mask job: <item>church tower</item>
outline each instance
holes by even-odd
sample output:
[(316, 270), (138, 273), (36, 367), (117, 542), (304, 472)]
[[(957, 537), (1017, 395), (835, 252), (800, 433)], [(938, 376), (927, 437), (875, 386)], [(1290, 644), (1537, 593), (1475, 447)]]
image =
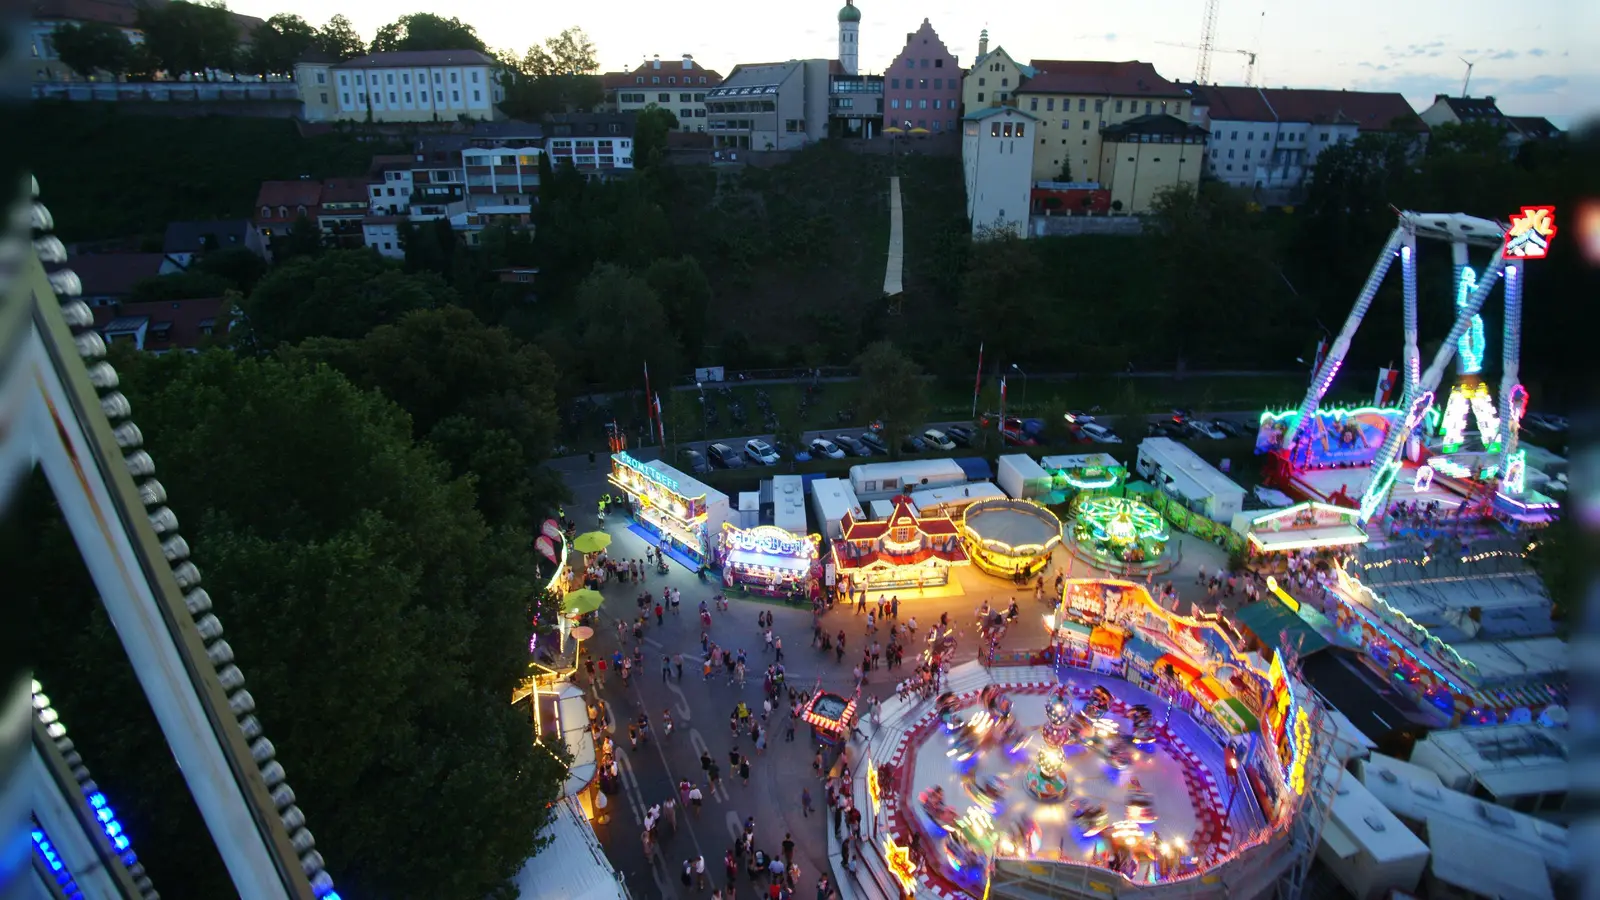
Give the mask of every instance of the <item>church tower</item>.
[(858, 32), (861, 15), (859, 11), (854, 5), (854, 0), (846, 0), (846, 5), (838, 12), (838, 60), (845, 73), (851, 75), (858, 75)]

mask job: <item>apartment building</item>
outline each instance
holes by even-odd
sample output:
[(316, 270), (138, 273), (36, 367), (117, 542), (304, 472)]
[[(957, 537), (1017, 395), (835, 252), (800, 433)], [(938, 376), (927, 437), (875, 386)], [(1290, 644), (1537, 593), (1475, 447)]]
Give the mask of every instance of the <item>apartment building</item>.
[(884, 75), (829, 74), (827, 136), (841, 138), (872, 138), (878, 134), (885, 113), (884, 92)]
[(690, 54), (684, 54), (680, 60), (663, 62), (659, 56), (642, 64), (633, 71), (607, 73), (601, 76), (608, 111), (618, 113), (636, 113), (652, 106), (671, 111), (678, 120), (678, 130), (684, 132), (704, 132), (706, 124), (706, 94), (721, 84), (724, 79), (718, 72), (698, 67)]
[(1545, 118), (1529, 116), (1510, 116), (1502, 113), (1493, 95), (1479, 98), (1459, 97), (1437, 94), (1432, 104), (1420, 114), (1421, 120), (1431, 127), (1447, 124), (1486, 123), (1500, 130), (1504, 136), (1502, 141), (1509, 154), (1515, 155), (1522, 145), (1530, 141), (1551, 141), (1559, 139), (1564, 134)]
[(472, 50), (380, 52), (338, 63), (319, 55), (309, 55), (295, 66), (295, 80), (300, 93), (303, 118), (308, 121), (354, 120), (381, 122), (418, 122), (500, 118), (496, 104), (503, 99), (503, 89), (497, 78), (499, 66), (491, 56)]
[(1206, 133), (1185, 118), (1191, 98), (1183, 88), (1161, 77), (1151, 64), (1138, 61), (1111, 62), (1093, 61), (1031, 60), (1029, 65), (1038, 72), (1015, 91), (1016, 107), (1039, 117), (1033, 164), (1034, 181), (1096, 184), (1111, 192), (1111, 208), (1121, 212), (1144, 212), (1157, 192), (1180, 182), (1198, 183)]
[(1204, 85), (1190, 85), (1190, 121), (1209, 131), (1205, 174), (1234, 186), (1265, 192), (1298, 189), (1309, 178), (1321, 151), (1367, 133), (1401, 134), (1416, 138), (1419, 152), (1427, 137), (1427, 127), (1401, 94), (1395, 93)]
[(985, 28), (980, 34), (978, 55), (962, 81), (962, 108), (969, 114), (987, 106), (1015, 105), (1014, 93), (1026, 79), (1039, 73), (1031, 66), (1022, 64), (1013, 59), (1003, 47), (997, 47), (992, 51), (988, 50), (989, 32)]
[(810, 59), (776, 63), (744, 64), (735, 67), (721, 86), (707, 93), (708, 129), (716, 148), (756, 150), (793, 150), (827, 136), (830, 98), (830, 76), (846, 74), (837, 60)]
[(886, 70), (884, 127), (898, 127), (909, 132), (918, 130), (934, 133), (955, 132), (960, 114), (962, 87), (962, 72), (957, 61), (926, 18), (917, 31), (907, 34), (905, 44)]
[(572, 113), (548, 115), (543, 122), (544, 152), (549, 154), (551, 166), (556, 167), (570, 164), (587, 178), (604, 180), (633, 171), (633, 141), (636, 116), (630, 113)]

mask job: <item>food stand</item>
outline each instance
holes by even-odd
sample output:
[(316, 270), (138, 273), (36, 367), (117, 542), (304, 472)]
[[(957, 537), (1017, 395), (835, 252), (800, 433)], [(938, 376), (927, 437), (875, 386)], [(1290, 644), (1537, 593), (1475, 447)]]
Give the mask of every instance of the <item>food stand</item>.
[(857, 698), (845, 698), (838, 694), (818, 690), (802, 709), (802, 719), (810, 725), (812, 737), (815, 742), (836, 749), (842, 747), (847, 743), (858, 707)]
[(819, 535), (797, 536), (772, 524), (745, 529), (724, 522), (719, 542), (718, 555), (725, 584), (730, 587), (738, 586), (754, 593), (777, 597), (808, 596), (820, 567)]
[(712, 538), (729, 517), (728, 496), (659, 461), (642, 462), (625, 452), (613, 453), (610, 483), (625, 493), (637, 525), (647, 539), (652, 539), (669, 551), (685, 558), (696, 567), (702, 567), (709, 561)]
[(948, 583), (950, 567), (969, 564), (968, 555), (962, 546), (955, 521), (944, 515), (917, 516), (907, 496), (894, 498), (892, 512), (886, 520), (860, 521), (851, 513), (841, 520), (842, 536), (833, 542), (831, 551), (837, 572), (854, 587), (874, 591), (944, 586)]

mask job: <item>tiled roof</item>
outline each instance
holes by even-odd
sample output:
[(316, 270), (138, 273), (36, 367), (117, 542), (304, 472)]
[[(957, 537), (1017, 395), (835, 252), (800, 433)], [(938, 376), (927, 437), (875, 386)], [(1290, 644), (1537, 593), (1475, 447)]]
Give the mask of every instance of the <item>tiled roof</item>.
[(243, 246), (251, 223), (245, 219), (226, 220), (172, 222), (167, 225), (162, 248), (166, 254), (202, 252), (205, 248), (205, 241), (208, 236), (213, 239), (218, 249), (234, 246)]
[(157, 352), (175, 349), (192, 349), (198, 347), (206, 337), (202, 329), (212, 326), (218, 334), (227, 332), (228, 320), (221, 314), (225, 303), (220, 297), (182, 300), (138, 303), (119, 303), (109, 307), (94, 308), (96, 329), (104, 333), (115, 330), (134, 331), (141, 322), (147, 323), (144, 350)]
[(297, 206), (305, 206), (309, 210), (318, 204), (322, 188), (321, 182), (310, 180), (294, 180), (292, 181), (267, 181), (262, 183), (255, 204), (256, 208), (287, 206), (292, 213)]
[(1271, 122), (1276, 121), (1322, 124), (1353, 123), (1362, 131), (1426, 131), (1426, 126), (1402, 95), (1395, 93), (1308, 89), (1260, 89), (1252, 87), (1212, 85), (1191, 85), (1187, 87), (1197, 105), (1208, 106), (1211, 121)]
[(1484, 120), (1499, 120), (1505, 118), (1504, 114), (1500, 111), (1493, 96), (1487, 96), (1478, 98), (1466, 97), (1453, 97), (1436, 95), (1436, 100), (1443, 99), (1451, 110), (1463, 121)]
[(969, 71), (975, 71), (982, 65), (999, 55), (1003, 55), (1017, 67), (1024, 78), (1035, 77), (1040, 71), (1033, 66), (1022, 64), (1011, 57), (1002, 47), (998, 47), (976, 58), (972, 63)]
[(1544, 117), (1518, 116), (1507, 117), (1518, 131), (1528, 138), (1536, 140), (1548, 140), (1558, 138), (1564, 133)]
[(144, 279), (157, 276), (166, 257), (163, 253), (120, 253), (116, 254), (85, 254), (72, 257), (70, 267), (82, 283), (83, 295), (88, 297), (109, 296), (125, 296), (130, 293), (134, 284)]
[(1123, 135), (1166, 134), (1194, 134), (1202, 136), (1207, 134), (1206, 129), (1168, 114), (1151, 114), (1140, 116), (1105, 127), (1101, 131), (1102, 135), (1112, 137)]
[[(575, 113), (546, 115), (544, 123), (547, 135), (555, 137), (610, 136), (632, 137), (637, 117), (630, 113)], [(609, 128), (613, 125), (620, 126), (614, 134)]]
[(347, 69), (388, 68), (414, 66), (498, 65), (496, 61), (488, 55), (476, 50), (429, 50), (425, 51), (401, 51), (369, 54), (340, 63), (335, 67)]
[(368, 195), (366, 180), (362, 178), (330, 178), (322, 182), (319, 202), (323, 205), (333, 203), (366, 203)]
[(474, 123), (471, 135), (474, 140), (486, 139), (526, 138), (536, 140), (542, 139), (544, 133), (540, 124), (515, 120), (487, 121)]
[(370, 177), (377, 177), (388, 171), (410, 170), (417, 165), (415, 154), (386, 154), (374, 156), (368, 171)]
[(977, 110), (963, 117), (966, 121), (980, 121), (1004, 113), (1010, 113), (1017, 114), (1029, 120), (1039, 121), (1039, 117), (1014, 107), (1000, 106), (1002, 107), (985, 107)]
[(1029, 64), (1040, 72), (1029, 80), (1016, 93), (1082, 94), (1115, 97), (1187, 97), (1182, 88), (1159, 75), (1152, 64), (1139, 61), (1108, 62), (1102, 61), (1031, 60)]
[[(50, 21), (98, 22), (124, 28), (135, 28), (140, 3), (135, 0), (34, 0), (32, 7), (32, 17), (37, 20)], [(258, 17), (229, 12), (236, 30), (241, 35), (245, 35), (264, 22)], [(151, 5), (161, 6), (168, 0), (151, 0)]]
[[(703, 68), (692, 62), (687, 69), (682, 59), (659, 61), (659, 68), (654, 60), (644, 62), (630, 72), (607, 73), (601, 77), (604, 87), (639, 86), (649, 86), (650, 77), (657, 76), (662, 78), (661, 85), (666, 85), (668, 77), (679, 78), (677, 86), (683, 86), (683, 78), (691, 78), (694, 85), (700, 86), (699, 78), (703, 76), (707, 79), (703, 86), (709, 87), (721, 84), (723, 77), (718, 71)], [(613, 75), (622, 76), (623, 80), (619, 80), (614, 84), (607, 80)], [(640, 85), (636, 79), (642, 75), (645, 79), (646, 84)]]

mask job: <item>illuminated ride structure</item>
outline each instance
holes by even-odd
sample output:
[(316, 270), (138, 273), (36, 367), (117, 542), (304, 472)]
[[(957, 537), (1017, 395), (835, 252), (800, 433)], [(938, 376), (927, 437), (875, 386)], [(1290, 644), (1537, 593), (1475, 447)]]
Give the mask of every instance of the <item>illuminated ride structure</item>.
[[(0, 254), (0, 348), (0, 502), (32, 468), (40, 466), (199, 811), (241, 898), (248, 900), (338, 898), (272, 742), (266, 738), (250, 693), (173, 512), (118, 381), (88, 305), (74, 298), (82, 291), (47, 211), (30, 183)], [(34, 783), (31, 827), (36, 878), (44, 896), (146, 898), (158, 897), (107, 797), (115, 789), (95, 783), (45, 687), (33, 680), (27, 701), (33, 714), (31, 761), (23, 770)]]
[[(1527, 404), (1527, 393), (1519, 381), (1521, 320), (1525, 260), (1542, 258), (1555, 231), (1552, 207), (1524, 208), (1509, 229), (1502, 223), (1466, 215), (1402, 212), (1340, 331), (1315, 370), (1307, 392), (1297, 410), (1263, 414), (1256, 452), (1271, 454), (1270, 481), (1303, 498), (1356, 507), (1362, 524), (1383, 512), (1403, 468), (1402, 456), (1410, 449), (1420, 463), (1410, 484), (1420, 496), (1436, 485), (1461, 498), (1460, 513), (1496, 518), (1512, 527), (1547, 522), (1557, 504), (1529, 487), (1525, 451), (1518, 447), (1519, 424)], [(1396, 258), (1400, 261), (1403, 283), (1404, 344), (1397, 404), (1393, 407), (1325, 410), (1320, 407), (1382, 282)], [(1418, 340), (1417, 261), (1419, 238), (1448, 241), (1456, 270), (1456, 307), (1452, 326), (1426, 370), (1422, 369)], [(1500, 386), (1497, 405), (1481, 376), (1487, 348), (1480, 311), (1497, 282), (1505, 282)], [(1365, 468), (1367, 479), (1334, 490), (1317, 488), (1314, 469)], [(1452, 389), (1442, 413), (1436, 409), (1436, 397), (1450, 362), (1459, 355), (1461, 381)], [(1468, 252), (1473, 247), (1494, 248), (1488, 264), (1476, 275), (1469, 265)], [(1476, 422), (1482, 450), (1464, 451), (1468, 413)], [(1440, 432), (1437, 452), (1421, 453), (1421, 440), (1429, 430)]]
[[(893, 699), (882, 708), (883, 723), (863, 745), (861, 766), (886, 773), (855, 792), (868, 842), (864, 861), (883, 895), (924, 898), (1244, 898), (1300, 896), (1335, 789), (1338, 768), (1328, 760), (1335, 738), (1321, 698), (1301, 681), (1293, 652), (1263, 662), (1219, 616), (1178, 616), (1158, 605), (1140, 583), (1109, 579), (1070, 579), (1061, 607), (1045, 620), (1054, 635), (1048, 665), (984, 668), (974, 661), (949, 671), (949, 692), (935, 701)], [(1012, 747), (980, 739), (994, 715), (985, 699), (1002, 691), (1015, 700), (1014, 719), (1030, 739)], [(1061, 652), (1069, 608), (1072, 623), (1117, 636), (1083, 657)]]

